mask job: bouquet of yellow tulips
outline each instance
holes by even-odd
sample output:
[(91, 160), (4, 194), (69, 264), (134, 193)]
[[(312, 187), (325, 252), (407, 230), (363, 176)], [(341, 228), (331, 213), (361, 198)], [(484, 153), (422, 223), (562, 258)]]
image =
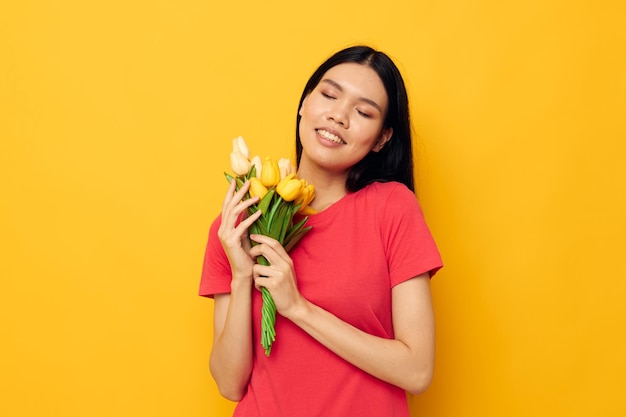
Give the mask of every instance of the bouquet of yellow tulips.
[[(237, 190), (247, 181), (251, 183), (246, 198), (257, 196), (261, 199), (247, 210), (252, 214), (260, 210), (262, 214), (249, 229), (251, 233), (269, 236), (275, 239), (289, 251), (311, 227), (304, 227), (308, 219), (306, 215), (316, 213), (309, 205), (315, 195), (314, 186), (303, 179), (296, 179), (295, 170), (289, 159), (283, 158), (277, 161), (267, 158), (262, 162), (258, 155), (251, 159), (249, 149), (242, 136), (233, 139), (233, 150), (230, 156), (231, 167), (235, 176), (225, 173), (228, 182), (235, 180)], [(271, 295), (265, 287), (261, 287), (263, 304), (262, 308), (261, 337), (261, 343), (268, 357), (270, 354), (272, 345), (276, 337), (275, 326), (276, 308)], [(259, 264), (270, 265), (265, 257), (261, 256), (256, 259)], [(294, 217), (297, 214), (305, 215), (302, 219), (294, 224)]]

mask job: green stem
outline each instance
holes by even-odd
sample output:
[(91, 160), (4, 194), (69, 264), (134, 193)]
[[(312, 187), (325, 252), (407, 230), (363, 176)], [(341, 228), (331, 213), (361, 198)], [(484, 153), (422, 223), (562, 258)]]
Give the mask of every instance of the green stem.
[[(276, 316), (276, 307), (273, 299), (269, 291), (266, 287), (261, 287), (262, 297), (262, 302), (261, 337), (261, 344), (265, 351), (266, 356), (270, 356), (271, 348), (276, 336), (275, 326)], [(257, 261), (261, 265), (269, 266), (269, 263), (264, 256), (258, 256)]]
[(270, 292), (265, 287), (261, 287), (263, 304), (262, 309), (261, 336), (261, 343), (265, 351), (266, 356), (270, 355), (272, 345), (275, 340), (276, 334), (275, 328), (276, 312), (276, 307)]

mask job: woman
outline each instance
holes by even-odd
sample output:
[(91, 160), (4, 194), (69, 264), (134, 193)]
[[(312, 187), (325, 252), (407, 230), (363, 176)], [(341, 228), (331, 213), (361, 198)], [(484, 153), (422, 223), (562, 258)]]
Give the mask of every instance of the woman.
[[(374, 417), (409, 416), (405, 392), (420, 393), (428, 387), (432, 378), (434, 359), (434, 323), (429, 284), (430, 278), (443, 264), (413, 192), (413, 169), (407, 95), (402, 77), (393, 62), (384, 54), (362, 45), (338, 52), (318, 68), (305, 87), (298, 110), (296, 140), (298, 175), (316, 186), (316, 196), (310, 206), (319, 212), (308, 219), (311, 229), (289, 254), (274, 239), (246, 232), (260, 212), (237, 223), (241, 215), (257, 198), (241, 201), (249, 184), (236, 191), (233, 182), (224, 199), (221, 216), (212, 224), (199, 294), (214, 297), (214, 338), (209, 367), (223, 396), (238, 403), (235, 416), (370, 416)], [(261, 285), (271, 292), (277, 308), (276, 341), (268, 358), (260, 345)], [(272, 266), (256, 265), (254, 259), (262, 254)], [(259, 244), (250, 248), (250, 239)]]

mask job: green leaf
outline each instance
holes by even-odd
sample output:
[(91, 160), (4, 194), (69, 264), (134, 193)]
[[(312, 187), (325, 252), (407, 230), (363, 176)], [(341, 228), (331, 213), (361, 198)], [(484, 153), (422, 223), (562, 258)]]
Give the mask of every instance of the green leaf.
[(257, 225), (259, 230), (257, 234), (267, 236), (270, 234), (269, 233), (265, 219), (262, 217), (255, 222), (256, 223), (253, 223)]
[(261, 287), (262, 297), (263, 302), (262, 307), (261, 336), (261, 343), (265, 351), (266, 356), (270, 355), (272, 345), (276, 337), (275, 325), (276, 315), (276, 307), (270, 292), (265, 287)]
[(270, 204), (275, 193), (275, 189), (271, 188), (268, 192), (258, 204), (257, 203), (258, 207), (262, 212), (265, 216), (267, 212)]
[(285, 202), (282, 206), (278, 216), (275, 223), (275, 227), (277, 228), (276, 238), (282, 245), (288, 228), (291, 221), (291, 212), (290, 208), (291, 204), (290, 202)]
[(285, 201), (281, 199), (283, 198), (278, 198), (277, 201), (276, 199), (270, 208), (267, 217), (267, 221), (268, 227), (271, 231), (273, 228), (274, 219), (276, 215), (276, 214), (283, 204), (281, 204)]
[(285, 243), (288, 243), (290, 240), (292, 235), (295, 235), (304, 225), (308, 219), (308, 217), (305, 217), (299, 222), (291, 227), (285, 238)]
[(258, 223), (258, 221), (255, 221), (249, 228), (249, 232), (252, 234), (261, 234), (260, 231), (260, 226)]
[(282, 214), (283, 218), (280, 224), (280, 234), (278, 240), (282, 245), (284, 241), (291, 224), (293, 215), (291, 208), (293, 205), (292, 203), (288, 203), (285, 207)]
[(310, 226), (301, 229), (293, 235), (290, 237), (289, 241), (285, 243), (284, 247), (287, 252), (289, 252), (299, 241), (312, 227)]

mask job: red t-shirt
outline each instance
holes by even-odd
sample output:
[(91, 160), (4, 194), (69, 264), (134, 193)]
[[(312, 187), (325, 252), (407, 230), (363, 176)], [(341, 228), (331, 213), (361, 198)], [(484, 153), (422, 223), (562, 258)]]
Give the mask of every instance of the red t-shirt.
[[(345, 197), (324, 211), (309, 217), (308, 223), (312, 228), (289, 254), (293, 259), (299, 291), (305, 298), (365, 332), (384, 338), (394, 338), (391, 311), (391, 287), (426, 272), (432, 275), (442, 266), (441, 258), (414, 194), (402, 184), (389, 182), (372, 184)], [(261, 300), (260, 291), (253, 291), (252, 305), (254, 364), (247, 392), (236, 408), (234, 416), (257, 417), (344, 417), (349, 416), (370, 417), (409, 417), (405, 391), (366, 373), (345, 361), (323, 346), (290, 321), (277, 314), (276, 339), (268, 358), (260, 344)], [(231, 271), (217, 235), (220, 220), (219, 216), (211, 227), (200, 286), (200, 295), (207, 296), (230, 292)]]

